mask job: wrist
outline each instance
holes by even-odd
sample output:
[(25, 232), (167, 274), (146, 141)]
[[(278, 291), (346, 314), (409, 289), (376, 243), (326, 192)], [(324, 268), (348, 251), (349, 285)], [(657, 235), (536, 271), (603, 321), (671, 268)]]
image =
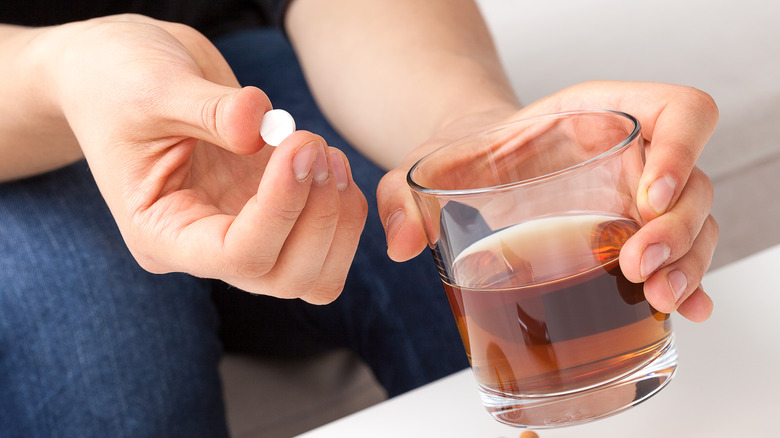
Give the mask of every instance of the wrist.
[(60, 79), (57, 65), (62, 48), (58, 40), (60, 26), (31, 29), (27, 46), (23, 58), (27, 67), (24, 72), (24, 79), (27, 83), (29, 93), (38, 109), (40, 114), (52, 120), (58, 119), (64, 122), (64, 118), (57, 97)]
[(510, 84), (497, 58), (487, 61), (478, 62), (470, 59), (461, 58), (456, 60), (449, 59), (446, 66), (439, 69), (444, 72), (455, 70), (460, 73), (456, 75), (439, 74), (441, 95), (437, 98), (429, 101), (434, 122), (430, 127), (434, 133), (444, 130), (451, 131), (456, 124), (471, 121), (487, 124), (498, 123), (515, 114), (523, 107)]
[(52, 65), (57, 53), (55, 36), (49, 35), (58, 27), (43, 27), (35, 28), (15, 26), (0, 26), (2, 41), (0, 45), (0, 96), (3, 102), (14, 103), (0, 109), (0, 179), (7, 180), (45, 172), (73, 162), (83, 157), (56, 99), (57, 79), (56, 72)]

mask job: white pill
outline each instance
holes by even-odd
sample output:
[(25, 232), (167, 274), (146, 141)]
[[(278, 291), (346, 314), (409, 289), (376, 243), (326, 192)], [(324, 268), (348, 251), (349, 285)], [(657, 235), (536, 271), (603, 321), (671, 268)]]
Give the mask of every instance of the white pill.
[(265, 114), (261, 122), (260, 131), (261, 136), (266, 143), (273, 146), (278, 146), (281, 142), (295, 131), (295, 122), (292, 116), (284, 110), (280, 109), (273, 109)]

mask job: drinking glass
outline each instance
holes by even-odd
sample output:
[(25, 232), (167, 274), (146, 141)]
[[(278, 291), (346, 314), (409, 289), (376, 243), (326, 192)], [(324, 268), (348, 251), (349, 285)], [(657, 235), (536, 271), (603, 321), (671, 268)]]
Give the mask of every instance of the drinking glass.
[(543, 428), (583, 423), (620, 412), (651, 397), (671, 380), (677, 368), (677, 354), (669, 315), (656, 310), (644, 299), (643, 284), (632, 283), (623, 276), (618, 263), (620, 248), (644, 224), (636, 205), (638, 183), (644, 164), (644, 148), (638, 121), (629, 114), (605, 110), (588, 110), (547, 115), (518, 121), (445, 145), (419, 160), (409, 171), (408, 181), (421, 212), (428, 241), (486, 409), (500, 422), (522, 427)]

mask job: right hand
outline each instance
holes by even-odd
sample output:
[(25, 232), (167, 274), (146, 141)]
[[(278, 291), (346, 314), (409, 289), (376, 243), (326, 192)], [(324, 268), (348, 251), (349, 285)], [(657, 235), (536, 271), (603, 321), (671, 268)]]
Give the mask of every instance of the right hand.
[[(713, 256), (719, 233), (717, 223), (710, 214), (713, 201), (713, 189), (710, 180), (694, 163), (713, 131), (718, 120), (718, 110), (710, 96), (698, 90), (673, 84), (605, 81), (596, 81), (578, 84), (553, 94), (520, 110), (502, 109), (497, 112), (482, 114), (478, 113), (447, 126), (412, 152), (400, 166), (388, 172), (379, 185), (377, 192), (380, 215), (386, 228), (389, 256), (398, 261), (407, 260), (422, 251), (427, 244), (423, 223), (406, 181), (406, 174), (416, 160), (432, 150), (468, 133), (482, 132), (498, 122), (570, 110), (600, 108), (619, 110), (637, 116), (642, 126), (642, 134), (646, 142), (647, 160), (638, 189), (638, 209), (647, 223), (621, 247), (620, 266), (627, 279), (633, 282), (644, 282), (645, 296), (653, 307), (664, 313), (678, 312), (692, 321), (705, 321), (713, 311), (713, 303), (700, 284)], [(664, 196), (653, 196), (655, 182), (668, 179), (674, 182)], [(647, 262), (658, 257), (656, 249), (662, 245), (668, 248), (665, 258), (654, 263)], [(666, 197), (661, 207), (653, 206), (654, 199)]]
[(183, 272), (202, 277), (217, 278), (250, 292), (286, 298), (298, 297), (313, 303), (328, 303), (341, 292), (368, 210), (365, 199), (352, 180), (346, 157), (312, 133), (297, 131), (276, 148), (264, 144), (259, 134), (260, 121), (272, 105), (261, 90), (251, 87), (241, 88), (225, 60), (207, 39), (189, 27), (134, 15), (120, 15), (49, 28), (34, 42), (45, 58), (52, 99), (81, 147), (101, 191), (132, 254), (142, 267), (153, 273)]

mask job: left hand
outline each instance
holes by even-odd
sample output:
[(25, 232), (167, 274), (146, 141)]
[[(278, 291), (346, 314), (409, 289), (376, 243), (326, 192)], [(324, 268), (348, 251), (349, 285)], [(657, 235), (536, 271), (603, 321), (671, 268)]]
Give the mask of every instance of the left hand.
[(437, 147), (468, 134), (481, 131), (497, 122), (571, 110), (586, 109), (611, 109), (628, 113), (639, 119), (646, 144), (647, 161), (639, 184), (638, 209), (647, 222), (622, 248), (620, 256), (621, 270), (631, 282), (645, 282), (644, 289), (647, 301), (659, 311), (670, 313), (676, 310), (691, 321), (705, 321), (712, 312), (713, 302), (701, 287), (701, 280), (711, 261), (718, 237), (718, 226), (711, 214), (713, 191), (710, 179), (694, 164), (714, 129), (718, 118), (717, 106), (708, 94), (692, 88), (670, 84), (600, 81), (579, 84), (560, 91), (513, 113), (505, 109), (492, 113), (475, 114), (452, 123), (409, 154), (401, 165), (389, 172), (381, 181), (377, 193), (380, 214), (385, 225), (389, 256), (396, 261), (406, 260), (420, 253), (427, 243), (417, 207), (406, 184), (406, 174), (416, 160)]
[(153, 273), (184, 272), (195, 276), (219, 279), (248, 292), (284, 298), (298, 298), (317, 305), (331, 302), (341, 293), (363, 229), (367, 208), (365, 198), (352, 180), (346, 156), (313, 133), (297, 130), (276, 147), (266, 145), (258, 133), (262, 118), (272, 104), (259, 88), (240, 87), (228, 64), (205, 37), (190, 27), (135, 15), (119, 15), (42, 29), (32, 53), (43, 53), (44, 64), (51, 104), (77, 141), (130, 252), (142, 268)]

